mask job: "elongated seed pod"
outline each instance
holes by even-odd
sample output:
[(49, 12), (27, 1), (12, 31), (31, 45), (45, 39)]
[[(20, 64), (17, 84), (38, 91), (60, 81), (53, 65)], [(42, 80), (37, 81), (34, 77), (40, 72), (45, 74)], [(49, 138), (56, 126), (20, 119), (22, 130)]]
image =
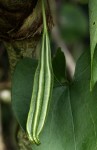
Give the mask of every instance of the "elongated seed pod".
[(31, 101), (30, 108), (28, 115), (27, 122), (27, 131), (28, 133), (29, 139), (37, 144), (39, 144), (40, 143), (39, 139), (39, 135), (41, 132), (45, 122), (48, 110), (49, 104), (51, 97), (53, 86), (53, 74), (51, 62), (51, 52), (49, 39), (48, 34), (44, 32), (42, 40), (41, 56), (39, 62), (38, 66), (35, 73), (33, 89)]
[(45, 80), (46, 78), (45, 83), (44, 93), (42, 107), (40, 118), (40, 121), (39, 122), (37, 131), (38, 135), (39, 135), (42, 129), (45, 122), (44, 116), (46, 118), (47, 113), (51, 97), (53, 88), (53, 73), (51, 61), (51, 52), (49, 38), (47, 34), (46, 36), (46, 40), (45, 38), (46, 42), (45, 47), (46, 45), (45, 49), (46, 47), (46, 52), (45, 56), (46, 60), (45, 67)]
[(33, 90), (31, 100), (30, 107), (28, 115), (27, 122), (26, 126), (29, 139), (35, 143), (38, 144), (40, 143), (39, 138), (39, 136), (44, 126), (47, 114), (50, 101), (52, 93), (53, 87), (53, 73), (51, 59), (51, 54), (50, 43), (47, 29), (46, 18), (45, 11), (44, 0), (42, 0), (42, 4), (43, 18), (43, 22), (44, 28), (42, 40), (41, 50), (39, 62), (35, 73), (34, 79)]

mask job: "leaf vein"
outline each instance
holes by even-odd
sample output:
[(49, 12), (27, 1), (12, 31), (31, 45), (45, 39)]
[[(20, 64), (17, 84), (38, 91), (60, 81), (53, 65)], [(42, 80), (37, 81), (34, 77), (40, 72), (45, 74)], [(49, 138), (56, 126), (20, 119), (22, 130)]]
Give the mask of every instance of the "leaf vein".
[(97, 147), (97, 140), (96, 142), (97, 136), (96, 127), (94, 119), (91, 111), (88, 104), (86, 102), (85, 104), (87, 109), (90, 115), (91, 120), (93, 125), (94, 134), (95, 138), (95, 142), (96, 146), (95, 144), (95, 150)]
[(74, 141), (75, 150), (77, 150), (76, 137), (75, 132), (75, 128), (74, 121), (72, 108), (71, 101), (71, 96), (69, 90), (71, 89), (68, 89), (69, 101), (70, 110), (71, 114), (72, 122), (73, 133)]

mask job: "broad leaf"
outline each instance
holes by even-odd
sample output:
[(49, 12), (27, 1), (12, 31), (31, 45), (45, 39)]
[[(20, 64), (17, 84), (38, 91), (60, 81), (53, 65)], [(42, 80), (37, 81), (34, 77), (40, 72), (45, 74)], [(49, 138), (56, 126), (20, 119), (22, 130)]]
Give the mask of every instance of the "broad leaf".
[[(66, 86), (55, 87), (53, 91), (53, 94), (49, 112), (45, 126), (40, 136), (40, 140), (41, 142), (40, 146), (32, 145), (32, 149), (35, 150), (96, 150), (97, 148), (97, 87), (96, 85), (94, 91), (90, 92), (89, 84), (90, 82), (90, 54), (87, 52), (85, 52), (78, 61), (76, 68), (74, 79), (70, 85)], [(30, 60), (23, 60), (17, 65), (16, 69), (13, 82), (14, 84), (12, 92), (13, 103), (13, 107), (18, 119), (20, 122), (21, 126), (25, 129), (25, 125), (27, 117), (27, 113), (28, 113), (27, 109), (29, 109), (29, 106), (31, 94), (31, 90), (33, 75), (35, 71), (35, 70), (32, 66), (33, 62), (29, 68), (29, 64)], [(16, 77), (18, 78), (17, 83), (15, 83)], [(23, 76), (24, 76), (26, 81), (21, 81), (23, 80)], [(27, 66), (28, 70), (25, 70)], [(23, 67), (25, 68), (22, 72)], [(21, 65), (24, 65), (22, 67), (21, 69)], [(16, 88), (14, 87), (16, 84)]]
[(91, 47), (91, 90), (93, 88), (97, 80), (97, 63), (95, 63), (95, 62), (97, 58), (95, 55), (96, 55), (97, 51), (96, 45), (97, 43), (97, 0), (92, 0), (94, 1), (90, 0), (89, 3), (90, 18), (90, 41), (91, 45), (90, 43)]
[(26, 58), (22, 60), (18, 63), (14, 72), (12, 84), (12, 103), (13, 109), (17, 118), (18, 121), (21, 126), (25, 131), (26, 129), (26, 122), (29, 109), (32, 92), (33, 86), (33, 81), (36, 68), (37, 64), (37, 61), (29, 58)]
[[(18, 63), (14, 72), (12, 83), (12, 103), (13, 109), (17, 118), (18, 121), (22, 128), (26, 131), (26, 123), (29, 109), (30, 103), (33, 87), (33, 81), (35, 72), (37, 65), (37, 61), (30, 58), (24, 58)], [(59, 85), (60, 83), (61, 85), (61, 81), (65, 82), (66, 75), (65, 72), (65, 58), (63, 53), (59, 48), (53, 60), (53, 66), (55, 78), (55, 82), (56, 80), (54, 87)], [(61, 66), (61, 67), (58, 66), (62, 65)]]
[(78, 62), (75, 75), (74, 80), (70, 86), (64, 87), (59, 87), (55, 89), (54, 89), (51, 108), (44, 130), (41, 135), (40, 139), (42, 143), (41, 145), (37, 147), (38, 146), (33, 145), (33, 150), (84, 150), (96, 150), (97, 148), (97, 91), (97, 86), (96, 86), (94, 91), (90, 93), (89, 87), (90, 75), (90, 55), (86, 52), (80, 59)]
[(65, 82), (66, 80), (66, 61), (64, 55), (64, 54), (61, 50), (61, 48), (57, 48), (59, 49), (57, 50), (52, 62), (54, 75), (56, 80), (57, 80), (61, 83)]

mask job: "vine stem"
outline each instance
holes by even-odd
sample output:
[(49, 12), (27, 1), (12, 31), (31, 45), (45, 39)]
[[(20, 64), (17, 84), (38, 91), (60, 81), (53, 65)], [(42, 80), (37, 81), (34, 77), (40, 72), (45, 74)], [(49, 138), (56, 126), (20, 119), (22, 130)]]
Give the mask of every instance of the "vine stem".
[(47, 33), (47, 29), (46, 16), (45, 8), (45, 4), (44, 0), (42, 0), (42, 10), (43, 20), (44, 32), (45, 33)]

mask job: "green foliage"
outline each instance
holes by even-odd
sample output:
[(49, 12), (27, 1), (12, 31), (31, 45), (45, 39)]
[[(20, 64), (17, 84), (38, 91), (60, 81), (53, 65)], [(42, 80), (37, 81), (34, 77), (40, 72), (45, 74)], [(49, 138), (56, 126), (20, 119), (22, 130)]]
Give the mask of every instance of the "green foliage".
[(82, 4), (87, 4), (89, 0), (74, 0)]
[[(33, 150), (65, 150), (63, 149), (70, 150), (96, 150), (97, 148), (97, 98), (96, 100), (97, 94), (97, 83), (96, 85), (97, 79), (97, 0), (89, 1), (90, 21), (90, 28), (91, 50), (91, 54), (89, 51), (85, 51), (78, 60), (76, 66), (75, 73), (72, 82), (67, 82), (66, 71), (66, 64), (64, 55), (59, 48), (52, 62), (53, 64), (53, 68), (55, 76), (55, 81), (53, 91), (52, 100), (51, 100), (48, 114), (43, 131), (40, 135), (41, 145), (37, 146), (33, 144), (32, 147)], [(12, 106), (18, 121), (23, 130), (26, 132), (26, 126), (27, 118), (29, 110), (31, 97), (33, 88), (33, 84), (34, 76), (37, 65), (37, 61), (29, 58), (25, 58), (18, 63), (15, 70), (13, 77), (12, 92)], [(76, 41), (80, 41), (81, 38), (86, 36), (88, 31), (88, 26), (86, 17), (81, 9), (76, 6), (70, 4), (66, 4), (62, 9), (60, 13), (61, 15), (60, 30), (64, 39), (69, 43), (76, 43)], [(90, 79), (91, 81), (91, 91), (90, 91)]]
[(88, 31), (88, 24), (87, 19), (85, 14), (81, 8), (73, 4), (69, 3), (65, 4), (64, 2), (64, 5), (61, 7), (60, 12), (60, 16), (59, 25), (62, 37), (66, 40), (65, 41), (69, 43), (76, 42), (86, 35)]
[(97, 59), (96, 61), (97, 57), (96, 58), (97, 54), (97, 46), (96, 48), (97, 42), (97, 0), (91, 1), (93, 0), (90, 0), (89, 3), (90, 18), (90, 38), (91, 52), (91, 90), (93, 88), (97, 80), (97, 62), (96, 64)]
[[(90, 92), (90, 54), (89, 52), (85, 52), (78, 61), (76, 67), (76, 69), (73, 81), (67, 85), (54, 87), (53, 92), (52, 100), (50, 106), (48, 115), (44, 129), (40, 136), (41, 143), (39, 146), (33, 145), (32, 146), (33, 150), (65, 150), (63, 149), (70, 150), (92, 150), (96, 149), (97, 137), (96, 138), (97, 126), (97, 99), (96, 101), (97, 93), (97, 85), (94, 90), (95, 91)], [(37, 66), (35, 61), (27, 58), (19, 62), (16, 68), (13, 79), (12, 98), (13, 108), (17, 117), (19, 122), (24, 129), (25, 131), (25, 126), (27, 117), (27, 113), (28, 113), (32, 90), (33, 78), (35, 71), (36, 66)]]
[(61, 47), (60, 49), (59, 47), (54, 57), (52, 62), (53, 66), (54, 75), (56, 80), (58, 80), (56, 81), (61, 83), (66, 81), (66, 69), (65, 71), (66, 67), (66, 61), (64, 55), (65, 54), (61, 51)]
[(19, 122), (21, 127), (26, 131), (26, 125), (27, 117), (29, 109), (31, 97), (32, 93), (33, 85), (34, 76), (37, 65), (37, 61), (35, 60), (33, 60), (29, 58), (26, 58), (24, 59), (18, 63), (13, 75), (12, 88), (12, 101), (13, 109), (17, 118), (18, 122)]

